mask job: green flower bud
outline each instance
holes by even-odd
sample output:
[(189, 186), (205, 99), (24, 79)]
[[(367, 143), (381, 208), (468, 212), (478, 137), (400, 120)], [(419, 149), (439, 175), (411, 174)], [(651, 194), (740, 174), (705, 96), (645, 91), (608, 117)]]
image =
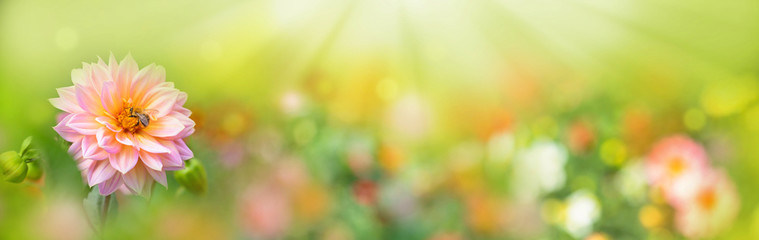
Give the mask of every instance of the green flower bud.
[(2, 164), (4, 180), (14, 183), (18, 183), (22, 182), (25, 178), (27, 174), (28, 167), (26, 163), (15, 151), (11, 151), (0, 154), (0, 160)]
[(22, 159), (17, 152), (13, 151), (8, 151), (1, 154), (0, 155), (0, 164), (3, 175), (7, 172), (14, 170), (20, 163), (24, 163)]
[(21, 155), (22, 159), (26, 161), (27, 162), (32, 162), (37, 161), (40, 157), (39, 151), (36, 149), (29, 149), (25, 152), (26, 153)]
[(198, 160), (193, 158), (187, 161), (185, 169), (179, 170), (175, 172), (174, 176), (178, 183), (189, 191), (195, 194), (200, 195), (204, 194), (207, 190), (207, 177), (206, 172), (202, 164)]
[(22, 163), (14, 170), (7, 174), (5, 176), (4, 180), (14, 183), (18, 183), (22, 182), (25, 178), (27, 174), (28, 170), (28, 166), (26, 163)]
[(34, 181), (38, 180), (42, 177), (43, 173), (43, 169), (40, 163), (40, 161), (33, 161), (27, 164), (28, 168), (27, 179)]

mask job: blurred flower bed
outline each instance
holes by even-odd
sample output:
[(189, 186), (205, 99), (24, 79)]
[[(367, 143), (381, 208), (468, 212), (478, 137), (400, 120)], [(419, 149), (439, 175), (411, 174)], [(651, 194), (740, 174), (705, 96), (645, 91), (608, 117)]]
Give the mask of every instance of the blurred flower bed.
[[(185, 12), (169, 11), (184, 3), (180, 1), (125, 3), (0, 2), (0, 152), (16, 151), (26, 136), (32, 136), (44, 175), (18, 183), (0, 182), (0, 239), (589, 239), (746, 239), (759, 238), (756, 185), (759, 124), (758, 23), (741, 20), (759, 15), (751, 2), (686, 4), (674, 1), (625, 3), (579, 0), (558, 3), (509, 1), (298, 1), (225, 1), (188, 6)], [(67, 151), (70, 145), (54, 132), (57, 111), (46, 100), (57, 96), (54, 89), (71, 85), (70, 71), (111, 52), (119, 59), (131, 52), (141, 67), (153, 62), (165, 66), (167, 79), (188, 94), (187, 103), (196, 132), (184, 140), (194, 153), (193, 168), (203, 168), (207, 186), (187, 189), (188, 173), (168, 172), (168, 188), (156, 184), (148, 198), (117, 193), (115, 211), (101, 232), (94, 232), (81, 203), (90, 190)]]

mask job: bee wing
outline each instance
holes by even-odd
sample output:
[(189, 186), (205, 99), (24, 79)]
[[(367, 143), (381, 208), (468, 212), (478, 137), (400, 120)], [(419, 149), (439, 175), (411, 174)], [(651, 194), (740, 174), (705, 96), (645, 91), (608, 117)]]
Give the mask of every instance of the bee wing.
[(156, 118), (154, 117), (158, 112), (157, 110), (153, 109), (144, 109), (143, 112), (144, 113), (148, 115), (151, 119), (152, 120), (156, 120)]
[(145, 127), (147, 127), (149, 125), (150, 121), (148, 117), (148, 116), (143, 115), (139, 115), (139, 119), (140, 123), (141, 124)]

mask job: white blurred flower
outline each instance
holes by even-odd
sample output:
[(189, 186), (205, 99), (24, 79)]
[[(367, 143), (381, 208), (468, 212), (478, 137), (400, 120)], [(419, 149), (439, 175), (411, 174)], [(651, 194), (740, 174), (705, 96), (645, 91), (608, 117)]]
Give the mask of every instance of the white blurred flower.
[(506, 214), (504, 214), (504, 223), (505, 231), (516, 239), (536, 239), (545, 228), (545, 224), (541, 216), (541, 209), (537, 202), (526, 202), (522, 203), (511, 203), (507, 205)]
[(515, 138), (512, 132), (508, 131), (503, 131), (495, 134), (489, 139), (487, 147), (488, 155), (488, 160), (493, 163), (501, 164), (505, 164), (511, 158), (515, 151)]
[(565, 179), (564, 166), (567, 160), (567, 149), (556, 143), (546, 139), (541, 139), (535, 141), (530, 147), (520, 152), (514, 160), (514, 172), (512, 186), (517, 200), (529, 202), (533, 201), (545, 193), (560, 189), (565, 183)]
[(429, 131), (431, 119), (429, 107), (416, 95), (408, 95), (393, 104), (388, 113), (388, 122), (390, 129), (401, 137), (410, 140), (416, 140), (424, 136)]
[(451, 149), (450, 154), (449, 152), (450, 163), (453, 168), (457, 170), (467, 170), (472, 168), (476, 166), (480, 161), (483, 155), (483, 146), (479, 142), (471, 141), (461, 143)]
[(379, 200), (380, 209), (384, 210), (391, 218), (403, 221), (407, 221), (413, 219), (417, 214), (418, 207), (416, 195), (407, 185), (401, 182), (395, 181), (380, 185)]
[(647, 188), (647, 180), (644, 166), (641, 161), (635, 161), (632, 163), (627, 165), (621, 169), (614, 180), (614, 184), (617, 190), (629, 201), (636, 203), (640, 203), (645, 200)]
[(576, 238), (583, 238), (591, 233), (593, 224), (597, 221), (600, 216), (601, 209), (594, 195), (586, 190), (579, 190), (570, 195), (567, 200), (566, 217), (564, 226), (571, 235)]
[(280, 103), (282, 110), (285, 114), (292, 115), (298, 114), (302, 109), (304, 104), (304, 100), (301, 94), (297, 92), (293, 91), (288, 91), (281, 97)]

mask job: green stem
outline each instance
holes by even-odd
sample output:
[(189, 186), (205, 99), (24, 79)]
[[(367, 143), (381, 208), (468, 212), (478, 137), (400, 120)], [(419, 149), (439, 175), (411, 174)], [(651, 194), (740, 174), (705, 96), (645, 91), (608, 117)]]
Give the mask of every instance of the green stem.
[(101, 232), (105, 231), (104, 230), (107, 218), (109, 207), (112, 194), (111, 195), (107, 195), (104, 200), (103, 207), (101, 211), (101, 220), (102, 218), (101, 225)]

